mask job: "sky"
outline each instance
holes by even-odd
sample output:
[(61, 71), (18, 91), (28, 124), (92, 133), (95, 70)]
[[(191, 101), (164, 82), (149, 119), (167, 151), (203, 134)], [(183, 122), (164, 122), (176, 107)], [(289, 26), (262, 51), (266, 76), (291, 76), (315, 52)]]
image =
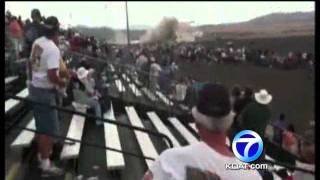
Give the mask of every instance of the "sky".
[[(246, 2), (224, 2), (220, 1), (212, 2), (208, 2), (204, 1), (200, 2), (167, 2), (165, 1), (161, 2), (129, 1), (128, 5), (129, 23), (130, 27), (141, 26), (155, 27), (160, 22), (163, 17), (176, 17), (179, 21), (192, 22), (192, 25), (217, 24), (226, 23), (241, 22), (249, 20), (259, 16), (277, 12), (306, 12), (315, 10), (315, 3), (312, 1), (285, 1), (279, 2), (263, 1), (256, 2), (252, 1)], [(83, 2), (67, 1), (47, 2), (43, 1), (39, 2), (26, 1), (9, 2), (5, 2), (5, 11), (10, 10), (15, 15), (21, 15), (22, 19), (30, 18), (30, 13), (33, 8), (38, 8), (45, 17), (55, 15), (63, 26), (67, 26), (84, 25), (92, 27), (101, 26), (107, 26), (116, 29), (126, 29), (126, 23), (125, 2), (117, 1), (110, 1), (106, 2), (98, 1)]]

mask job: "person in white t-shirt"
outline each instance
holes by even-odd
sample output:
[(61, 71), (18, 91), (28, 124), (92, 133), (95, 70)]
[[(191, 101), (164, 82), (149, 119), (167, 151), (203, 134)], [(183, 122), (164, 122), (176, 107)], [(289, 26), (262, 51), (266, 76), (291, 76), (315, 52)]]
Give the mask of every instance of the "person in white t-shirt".
[(234, 113), (233, 114), (228, 90), (224, 86), (217, 84), (206, 84), (200, 92), (200, 96), (197, 106), (192, 108), (192, 114), (195, 120), (198, 131), (201, 141), (184, 147), (175, 148), (164, 151), (145, 174), (144, 180), (177, 180), (198, 179), (193, 177), (187, 177), (187, 174), (193, 174), (186, 170), (189, 169), (197, 169), (203, 171), (209, 179), (234, 180), (260, 180), (262, 179), (258, 172), (254, 170), (226, 170), (226, 164), (233, 163), (243, 163), (235, 157), (226, 143), (227, 131), (230, 127), (233, 121)]
[(179, 103), (180, 101), (180, 103), (184, 101), (186, 95), (187, 87), (186, 83), (185, 83), (184, 79), (181, 78), (177, 84), (176, 83), (175, 90), (175, 98)]
[(158, 87), (158, 81), (159, 75), (162, 70), (161, 66), (158, 63), (153, 56), (152, 58), (151, 56), (151, 63), (152, 63), (150, 67), (150, 76), (149, 74), (150, 88), (152, 90), (156, 90)]
[[(58, 73), (61, 55), (59, 49), (56, 44), (59, 32), (59, 23), (56, 17), (51, 16), (46, 19), (44, 23), (45, 31), (45, 35), (35, 40), (32, 47), (31, 55), (29, 64), (32, 74), (31, 73), (32, 78), (31, 82), (28, 86), (29, 92), (29, 98), (34, 101), (50, 105), (56, 105), (56, 86), (62, 88), (66, 86), (66, 81), (60, 78)], [(33, 113), (35, 121), (36, 130), (40, 132), (36, 137), (38, 144), (38, 151), (40, 155), (39, 159), (43, 177), (52, 176), (59, 176), (63, 174), (62, 170), (54, 165), (49, 159), (53, 149), (54, 138), (50, 135), (58, 135), (59, 124), (57, 110), (46, 106), (33, 104)]]

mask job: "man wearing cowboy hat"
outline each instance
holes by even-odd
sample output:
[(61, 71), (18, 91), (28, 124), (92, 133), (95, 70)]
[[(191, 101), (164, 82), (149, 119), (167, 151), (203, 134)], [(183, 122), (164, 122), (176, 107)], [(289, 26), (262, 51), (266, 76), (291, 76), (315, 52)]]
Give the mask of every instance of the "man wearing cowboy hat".
[(256, 132), (261, 136), (263, 137), (264, 135), (265, 129), (267, 125), (269, 122), (271, 115), (271, 111), (269, 105), (269, 104), (272, 100), (272, 95), (269, 94), (266, 89), (261, 89), (260, 91), (254, 94), (254, 101), (247, 105), (243, 110), (239, 118), (240, 118), (241, 128), (244, 129), (252, 130)]
[[(95, 82), (93, 78), (91, 76), (95, 70), (91, 69), (88, 70), (83, 67), (81, 67), (77, 70), (76, 75), (79, 83), (73, 91), (75, 98), (75, 100), (79, 103), (84, 104), (94, 109), (95, 115), (96, 116), (102, 118), (102, 113), (101, 106), (99, 102), (99, 98), (101, 98), (101, 94), (95, 90)], [(101, 126), (102, 122), (98, 120), (97, 119), (96, 124)]]

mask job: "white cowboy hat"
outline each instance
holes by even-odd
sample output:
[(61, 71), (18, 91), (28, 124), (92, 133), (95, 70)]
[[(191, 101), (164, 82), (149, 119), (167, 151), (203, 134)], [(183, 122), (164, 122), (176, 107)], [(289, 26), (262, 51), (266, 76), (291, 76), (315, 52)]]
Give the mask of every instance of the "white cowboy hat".
[(268, 94), (267, 90), (263, 89), (261, 89), (260, 92), (254, 94), (255, 99), (258, 103), (263, 104), (269, 104), (272, 100), (272, 96), (269, 94)]
[(82, 79), (86, 78), (89, 72), (89, 71), (84, 68), (85, 67), (80, 67), (77, 71), (77, 75), (78, 79)]

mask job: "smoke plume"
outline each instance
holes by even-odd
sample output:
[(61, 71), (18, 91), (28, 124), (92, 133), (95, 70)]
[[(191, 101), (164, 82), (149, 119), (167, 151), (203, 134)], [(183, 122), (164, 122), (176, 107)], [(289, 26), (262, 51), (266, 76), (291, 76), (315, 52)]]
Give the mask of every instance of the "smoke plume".
[(140, 39), (140, 42), (146, 43), (151, 42), (158, 42), (175, 41), (177, 37), (176, 34), (176, 30), (178, 26), (179, 22), (178, 21), (176, 18), (168, 18), (166, 17), (162, 19), (160, 23), (156, 28), (148, 30)]

